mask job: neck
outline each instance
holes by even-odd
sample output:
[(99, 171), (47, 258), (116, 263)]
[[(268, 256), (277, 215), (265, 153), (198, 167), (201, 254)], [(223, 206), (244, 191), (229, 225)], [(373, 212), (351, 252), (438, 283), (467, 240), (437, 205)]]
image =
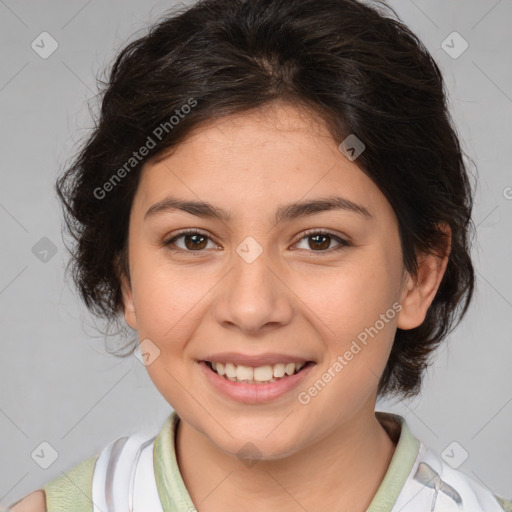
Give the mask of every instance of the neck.
[(360, 410), (358, 414), (320, 440), (285, 458), (274, 460), (259, 460), (254, 465), (246, 466), (236, 457), (223, 452), (201, 433), (182, 420), (178, 422), (175, 442), (178, 465), (185, 484), (198, 511), (207, 512), (222, 510), (226, 512), (238, 511), (245, 506), (253, 512), (273, 510), (288, 511), (329, 509), (344, 512), (365, 512), (371, 502), (387, 470), (396, 446), (377, 419), (373, 408)]

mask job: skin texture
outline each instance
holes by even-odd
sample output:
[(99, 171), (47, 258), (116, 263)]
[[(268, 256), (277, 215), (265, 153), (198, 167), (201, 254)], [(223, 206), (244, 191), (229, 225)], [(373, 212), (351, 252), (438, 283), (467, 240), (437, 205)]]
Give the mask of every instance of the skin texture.
[[(161, 352), (147, 368), (153, 383), (181, 418), (176, 440), (178, 463), (186, 485), (199, 512), (240, 510), (245, 505), (255, 512), (313, 510), (366, 511), (384, 476), (396, 447), (374, 415), (378, 381), (385, 367), (396, 328), (409, 329), (421, 324), (437, 290), (446, 267), (448, 252), (443, 256), (421, 255), (419, 274), (413, 277), (404, 271), (396, 215), (378, 187), (353, 163), (346, 158), (319, 119), (287, 104), (278, 103), (264, 109), (225, 118), (196, 130), (173, 154), (145, 165), (130, 215), (129, 244), (130, 279), (122, 277), (126, 322), (138, 332), (140, 340), (149, 339)], [(271, 351), (292, 354), (317, 362), (303, 386), (268, 403), (245, 405), (219, 394), (208, 382), (196, 363), (208, 354), (226, 351), (255, 355)], [(358, 334), (373, 325), (396, 301), (403, 307), (307, 406), (298, 402), (296, 394), (309, 388), (347, 350)], [(337, 194), (369, 209), (372, 218), (344, 210), (327, 211), (274, 225), (273, 219), (277, 206), (296, 201), (323, 198)], [(225, 222), (171, 210), (144, 219), (147, 209), (168, 196), (194, 201), (203, 200), (229, 211), (232, 219)], [(175, 241), (175, 252), (163, 244), (185, 228), (199, 228), (209, 235), (199, 251), (183, 237)], [(248, 235), (254, 238), (264, 251), (254, 262), (248, 264), (235, 250)], [(236, 455), (248, 441), (260, 451), (260, 460), (249, 468)], [(353, 244), (336, 251), (340, 244), (333, 238), (314, 240), (304, 230), (328, 230)]]
[(24, 498), (9, 509), (13, 512), (46, 512), (46, 503), (45, 494), (44, 490), (38, 490), (31, 493)]

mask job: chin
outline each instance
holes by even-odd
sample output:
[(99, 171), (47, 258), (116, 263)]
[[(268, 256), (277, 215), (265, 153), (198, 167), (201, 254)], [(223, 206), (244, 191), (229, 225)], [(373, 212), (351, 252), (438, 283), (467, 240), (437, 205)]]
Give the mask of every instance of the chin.
[(298, 450), (296, 442), (288, 436), (286, 439), (273, 439), (266, 434), (262, 435), (257, 433), (252, 434), (250, 431), (245, 431), (243, 435), (238, 436), (234, 431), (232, 436), (218, 441), (212, 440), (222, 451), (229, 455), (240, 459), (247, 467), (251, 467), (258, 461), (270, 461), (283, 459), (294, 454)]

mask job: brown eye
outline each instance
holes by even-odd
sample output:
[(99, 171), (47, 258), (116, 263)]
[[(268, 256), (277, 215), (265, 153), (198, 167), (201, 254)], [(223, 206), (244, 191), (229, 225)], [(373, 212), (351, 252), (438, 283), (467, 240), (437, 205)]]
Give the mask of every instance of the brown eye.
[(311, 249), (316, 250), (328, 249), (330, 245), (331, 238), (329, 235), (320, 234), (316, 235), (312, 235), (307, 238), (314, 243), (311, 243), (309, 245)]
[(184, 235), (185, 246), (189, 249), (191, 250), (202, 249), (206, 246), (205, 241), (208, 238), (202, 235)]
[[(338, 236), (328, 232), (318, 231), (309, 231), (301, 239), (299, 243), (304, 240), (308, 240), (306, 248), (302, 247), (298, 248), (309, 250), (309, 252), (333, 252), (344, 248), (351, 245), (348, 241)], [(334, 248), (330, 248), (332, 241), (339, 243)]]
[[(208, 241), (211, 241), (207, 235), (195, 230), (188, 230), (177, 234), (176, 236), (164, 242), (164, 246), (165, 246), (172, 250), (181, 250), (187, 252), (202, 252), (207, 247)], [(178, 244), (177, 242), (183, 240), (183, 245)]]

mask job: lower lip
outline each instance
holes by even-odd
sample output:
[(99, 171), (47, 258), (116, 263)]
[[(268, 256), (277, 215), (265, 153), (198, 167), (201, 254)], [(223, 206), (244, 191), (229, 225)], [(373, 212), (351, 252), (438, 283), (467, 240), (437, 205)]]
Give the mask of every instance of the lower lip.
[(299, 372), (291, 376), (284, 377), (274, 382), (259, 384), (255, 384), (239, 382), (233, 382), (219, 375), (212, 370), (205, 361), (198, 361), (199, 365), (210, 383), (220, 392), (237, 401), (247, 404), (255, 404), (267, 402), (278, 398), (300, 385), (307, 376), (313, 367), (315, 363), (309, 363), (302, 368)]

